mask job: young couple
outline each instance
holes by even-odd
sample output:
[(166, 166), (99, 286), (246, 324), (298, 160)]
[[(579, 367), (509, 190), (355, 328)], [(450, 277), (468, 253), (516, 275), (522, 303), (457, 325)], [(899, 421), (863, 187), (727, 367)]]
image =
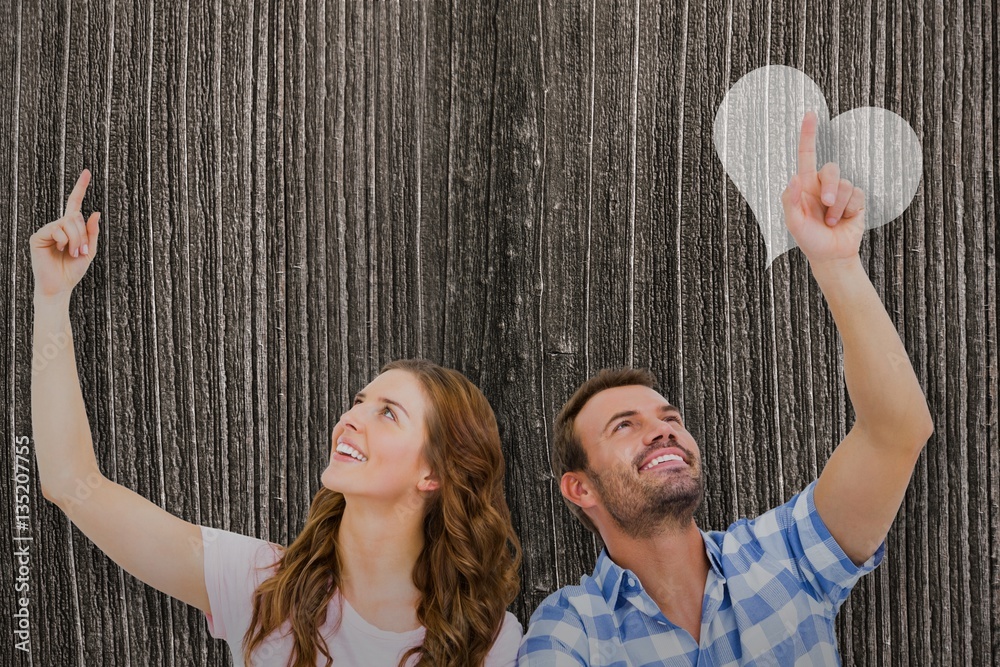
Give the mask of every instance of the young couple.
[[(102, 475), (97, 464), (69, 336), (69, 298), (98, 249), (98, 213), (84, 223), (80, 210), (90, 175), (85, 171), (69, 197), (64, 216), (40, 229), (30, 240), (35, 286), (35, 356), (47, 360), (32, 370), (32, 417), (41, 488), (93, 542), (133, 576), (205, 612), (212, 636), (228, 641), (235, 665), (476, 665), (837, 664), (834, 617), (858, 578), (881, 562), (884, 541), (933, 424), (905, 350), (857, 256), (864, 225), (864, 197), (829, 164), (817, 172), (815, 157), (816, 116), (810, 113), (803, 122), (798, 168), (782, 198), (787, 226), (808, 259), (843, 338), (845, 374), (857, 420), (818, 478), (788, 502), (755, 519), (738, 521), (723, 532), (701, 532), (692, 519), (704, 493), (704, 463), (679, 411), (656, 390), (652, 376), (641, 370), (603, 371), (580, 387), (557, 416), (551, 456), (568, 508), (605, 543), (593, 574), (549, 596), (534, 613), (526, 633), (506, 608), (518, 594), (519, 545), (502, 491), (504, 465), (495, 417), (484, 395), (461, 374), (425, 361), (393, 361), (359, 393), (331, 431), (330, 460), (302, 531), (289, 547), (185, 522)], [(44, 345), (64, 333), (69, 341), (53, 355)], [(76, 493), (84, 479), (90, 494)]]

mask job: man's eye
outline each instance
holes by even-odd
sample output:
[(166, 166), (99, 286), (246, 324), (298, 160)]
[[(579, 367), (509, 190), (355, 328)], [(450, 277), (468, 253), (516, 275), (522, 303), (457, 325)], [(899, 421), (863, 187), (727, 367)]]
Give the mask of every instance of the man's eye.
[(616, 432), (622, 429), (623, 427), (632, 425), (631, 424), (631, 423), (627, 421), (623, 421), (619, 423), (614, 427), (613, 431)]

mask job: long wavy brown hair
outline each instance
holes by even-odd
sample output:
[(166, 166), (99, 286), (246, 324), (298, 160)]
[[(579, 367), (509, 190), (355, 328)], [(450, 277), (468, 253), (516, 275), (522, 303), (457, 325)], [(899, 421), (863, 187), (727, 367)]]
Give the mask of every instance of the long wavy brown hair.
[[(482, 665), (501, 628), (506, 609), (519, 592), (518, 568), (522, 556), (503, 491), (504, 463), (495, 415), (482, 392), (461, 374), (424, 360), (404, 360), (388, 363), (379, 373), (399, 368), (418, 377), (429, 401), (423, 454), (439, 482), (439, 488), (427, 497), (423, 509), (424, 545), (412, 572), (413, 582), (422, 595), (415, 613), (426, 631), (423, 643), (405, 653), (398, 666), (403, 667), (413, 655), (419, 656), (416, 665), (455, 666)], [(342, 579), (341, 560), (338, 551), (338, 531), (346, 504), (343, 495), (322, 487), (315, 495), (303, 530), (277, 561), (275, 573), (257, 588), (252, 597), (253, 615), (243, 640), (245, 664), (252, 665), (252, 655), (270, 634), (289, 622), (295, 645), (288, 664), (294, 667), (315, 667), (319, 653), (325, 657), (327, 667), (334, 662), (319, 629), (325, 622), (328, 606)]]

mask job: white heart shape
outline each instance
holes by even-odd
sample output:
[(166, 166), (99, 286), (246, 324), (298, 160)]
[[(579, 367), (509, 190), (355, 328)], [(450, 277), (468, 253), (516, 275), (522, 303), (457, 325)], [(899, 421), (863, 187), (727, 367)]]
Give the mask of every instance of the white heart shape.
[(726, 172), (747, 201), (756, 219), (768, 251), (767, 266), (783, 253), (797, 245), (785, 225), (780, 196), (798, 168), (798, 144), (802, 120), (807, 110), (815, 110), (819, 119), (817, 139), (817, 169), (827, 162), (838, 162), (842, 176), (864, 190), (866, 229), (882, 226), (899, 216), (911, 202), (919, 184), (922, 172), (922, 149), (915, 132), (903, 118), (882, 107), (862, 107), (843, 113), (831, 122), (824, 95), (812, 79), (795, 68), (773, 65), (756, 69), (741, 78), (727, 93), (717, 113), (713, 129), (714, 145)]

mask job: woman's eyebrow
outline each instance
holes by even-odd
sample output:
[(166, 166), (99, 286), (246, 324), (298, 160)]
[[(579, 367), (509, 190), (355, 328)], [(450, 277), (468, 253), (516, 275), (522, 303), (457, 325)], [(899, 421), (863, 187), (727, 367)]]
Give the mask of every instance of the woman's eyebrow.
[[(402, 404), (397, 401), (391, 399), (386, 397), (379, 397), (378, 400), (391, 405), (397, 407), (409, 418), (411, 417), (408, 412)], [(357, 402), (360, 400), (362, 401), (365, 399), (365, 395), (363, 392), (359, 392), (355, 397), (354, 401)]]
[(398, 407), (409, 419), (410, 415), (403, 405), (398, 402), (393, 400), (386, 397), (380, 397), (380, 400), (386, 403)]

